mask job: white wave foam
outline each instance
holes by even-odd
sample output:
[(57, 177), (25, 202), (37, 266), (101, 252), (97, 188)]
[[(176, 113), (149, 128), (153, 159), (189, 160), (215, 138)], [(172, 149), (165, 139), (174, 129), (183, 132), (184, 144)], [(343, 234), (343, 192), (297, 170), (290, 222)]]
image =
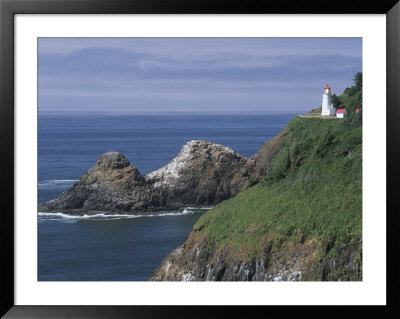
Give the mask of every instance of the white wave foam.
[[(121, 214), (107, 214), (103, 213), (90, 215), (85, 214), (83, 215), (72, 215), (59, 212), (55, 213), (38, 212), (38, 216), (42, 217), (46, 217), (47, 220), (52, 220), (73, 219), (77, 220), (92, 219), (110, 220), (119, 219), (125, 219), (145, 217), (149, 217), (172, 216), (178, 216), (182, 215), (193, 214), (194, 212), (185, 208), (182, 212), (169, 212), (149, 214), (143, 215)], [(58, 217), (58, 219), (51, 219), (47, 217)]]
[(177, 212), (169, 213), (169, 212), (151, 215), (150, 215), (151, 217), (164, 216), (177, 216), (182, 215), (193, 214), (194, 212), (185, 208), (183, 211), (184, 212)]
[(44, 180), (46, 181), (42, 181), (38, 182), (38, 186), (40, 189), (53, 188), (64, 188), (71, 187), (74, 183), (78, 181), (79, 180)]
[(78, 216), (65, 214), (60, 212), (54, 213), (38, 212), (38, 216), (51, 217), (58, 217), (68, 219), (79, 219), (83, 217), (84, 216)]
[(213, 208), (214, 207), (209, 207), (203, 206), (205, 207), (186, 207), (186, 209), (192, 209), (205, 210), (209, 210)]

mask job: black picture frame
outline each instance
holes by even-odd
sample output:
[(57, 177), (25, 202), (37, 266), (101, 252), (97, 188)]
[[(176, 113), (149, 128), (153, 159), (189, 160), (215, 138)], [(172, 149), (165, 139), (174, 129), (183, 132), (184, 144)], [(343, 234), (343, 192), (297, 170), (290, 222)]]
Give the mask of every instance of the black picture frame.
[[(239, 3), (227, 2), (159, 0), (46, 0), (0, 0), (0, 39), (1, 43), (0, 62), (0, 179), (3, 186), (1, 193), (1, 238), (0, 287), (1, 291), (0, 302), (0, 314), (6, 318), (142, 318), (179, 317), (204, 317), (211, 315), (226, 317), (230, 315), (248, 316), (250, 311), (260, 311), (271, 316), (277, 315), (281, 316), (292, 315), (297, 317), (318, 315), (340, 317), (344, 318), (365, 315), (382, 318), (399, 316), (398, 297), (397, 290), (399, 279), (395, 272), (396, 246), (399, 242), (397, 213), (399, 212), (396, 183), (400, 179), (397, 166), (400, 161), (399, 155), (400, 117), (400, 77), (399, 73), (400, 41), (400, 2), (396, 0), (381, 1), (373, 0), (336, 0), (332, 6), (325, 1), (310, 0), (306, 1), (248, 1)], [(387, 306), (289, 306), (284, 307), (272, 306), (243, 306), (237, 307), (215, 306), (30, 306), (14, 305), (14, 165), (14, 14), (52, 14), (149, 14), (304, 14), (385, 14), (387, 19), (387, 119), (386, 157), (387, 195), (386, 211), (387, 225), (387, 278), (383, 279), (387, 281)]]

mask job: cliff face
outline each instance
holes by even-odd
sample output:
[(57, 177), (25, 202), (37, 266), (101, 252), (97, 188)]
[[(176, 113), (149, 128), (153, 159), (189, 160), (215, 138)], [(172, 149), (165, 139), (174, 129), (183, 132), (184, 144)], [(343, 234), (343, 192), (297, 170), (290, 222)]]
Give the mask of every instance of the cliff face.
[(107, 152), (100, 157), (95, 166), (82, 176), (72, 188), (67, 190), (57, 199), (39, 204), (38, 210), (45, 212), (59, 211), (74, 214), (79, 214), (97, 212), (141, 212), (146, 211), (177, 208), (183, 205), (212, 205), (237, 194), (249, 178), (261, 175), (263, 171), (255, 162), (236, 153), (231, 149), (214, 143), (202, 141), (190, 141), (182, 149), (178, 156), (165, 166), (144, 176), (121, 154), (117, 152)]

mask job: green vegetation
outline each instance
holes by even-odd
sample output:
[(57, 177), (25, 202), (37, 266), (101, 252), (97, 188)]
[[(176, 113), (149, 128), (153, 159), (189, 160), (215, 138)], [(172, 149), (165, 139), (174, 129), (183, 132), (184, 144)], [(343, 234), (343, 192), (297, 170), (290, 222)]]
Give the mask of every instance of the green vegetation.
[[(249, 259), (261, 254), (266, 241), (273, 241), (273, 251), (312, 239), (320, 243), (319, 260), (329, 259), (340, 253), (345, 247), (352, 245), (361, 251), (362, 229), (362, 128), (361, 123), (354, 115), (344, 119), (329, 121), (323, 119), (295, 117), (287, 126), (277, 141), (279, 149), (269, 164), (266, 176), (259, 181), (253, 180), (247, 184), (243, 191), (233, 198), (223, 202), (202, 216), (193, 229), (203, 229), (204, 236), (211, 240), (217, 249), (229, 246), (231, 256)], [(342, 105), (360, 107), (358, 102), (361, 97), (361, 87), (356, 86), (348, 89), (340, 97)]]
[(313, 113), (320, 115), (322, 111), (322, 106), (319, 107), (314, 109), (313, 109), (308, 113), (311, 114), (315, 114)]
[(342, 103), (338, 96), (336, 94), (332, 94), (331, 99), (333, 106), (337, 109), (342, 108)]
[(361, 211), (362, 207), (361, 160), (361, 142), (362, 136), (360, 127), (351, 130), (345, 121), (325, 121), (321, 119), (305, 119), (297, 117), (291, 121), (285, 132), (291, 142), (281, 143), (281, 150), (272, 162), (272, 168), (261, 183), (242, 192), (233, 199), (220, 203), (213, 210), (202, 216), (194, 227), (199, 228), (205, 225), (207, 236), (222, 245), (238, 249), (242, 246), (250, 247), (254, 253), (260, 249), (265, 237), (273, 233), (275, 240), (298, 240), (299, 236), (309, 238), (317, 236), (321, 239), (337, 238), (336, 244), (342, 244), (349, 240), (361, 240)]
[(347, 111), (347, 115), (350, 120), (351, 118), (352, 126), (356, 126), (361, 125), (362, 121), (362, 112), (356, 114), (355, 111), (358, 108), (362, 108), (362, 72), (357, 72), (353, 80), (354, 84), (351, 88), (346, 88), (342, 95), (338, 96), (338, 99), (340, 103), (340, 108), (345, 108)]

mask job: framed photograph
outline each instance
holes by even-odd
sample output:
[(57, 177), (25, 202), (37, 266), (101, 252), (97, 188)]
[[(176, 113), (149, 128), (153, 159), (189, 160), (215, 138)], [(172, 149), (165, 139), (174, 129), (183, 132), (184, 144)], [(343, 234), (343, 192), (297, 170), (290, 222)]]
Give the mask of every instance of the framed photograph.
[(324, 312), (328, 307), (344, 317), (371, 311), (382, 317), (398, 314), (394, 298), (395, 277), (393, 266), (396, 221), (390, 213), (397, 211), (393, 183), (397, 179), (399, 100), (399, 3), (393, 0), (381, 5), (371, 1), (338, 1), (334, 7), (315, 2), (235, 6), (202, 3), (114, 1), (1, 1), (1, 123), (3, 202), (2, 237), (3, 241), (1, 314), (6, 317), (90, 317), (107, 318), (205, 315), (210, 310), (217, 312), (247, 312), (264, 305), (270, 313), (305, 315), (311, 305)]

